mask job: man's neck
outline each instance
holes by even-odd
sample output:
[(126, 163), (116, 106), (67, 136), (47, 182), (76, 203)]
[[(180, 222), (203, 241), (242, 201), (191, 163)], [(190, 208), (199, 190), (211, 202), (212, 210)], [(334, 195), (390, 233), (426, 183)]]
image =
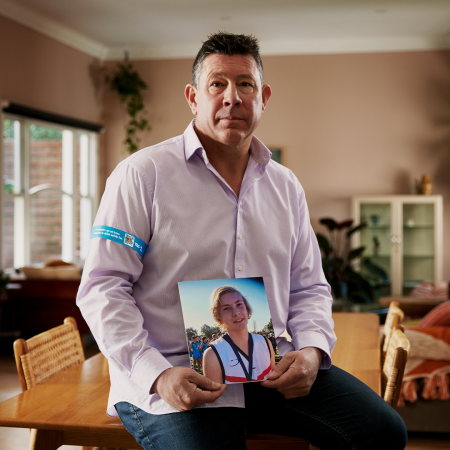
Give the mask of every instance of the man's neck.
[(229, 185), (238, 198), (250, 154), (250, 150), (251, 136), (243, 142), (235, 146), (230, 146), (219, 143), (200, 131), (199, 129), (195, 128), (196, 133), (206, 153), (210, 163)]

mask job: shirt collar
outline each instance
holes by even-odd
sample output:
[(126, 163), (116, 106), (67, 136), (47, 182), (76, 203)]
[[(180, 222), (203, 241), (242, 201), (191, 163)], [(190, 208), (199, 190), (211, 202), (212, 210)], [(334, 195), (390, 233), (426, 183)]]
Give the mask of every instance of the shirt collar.
[[(184, 145), (185, 157), (187, 161), (191, 158), (194, 153), (198, 153), (204, 160), (206, 165), (209, 162), (207, 156), (197, 135), (194, 128), (195, 120), (194, 118), (184, 132)], [(257, 138), (253, 135), (250, 147), (250, 156), (258, 163), (265, 166), (269, 163), (272, 154), (266, 146)]]

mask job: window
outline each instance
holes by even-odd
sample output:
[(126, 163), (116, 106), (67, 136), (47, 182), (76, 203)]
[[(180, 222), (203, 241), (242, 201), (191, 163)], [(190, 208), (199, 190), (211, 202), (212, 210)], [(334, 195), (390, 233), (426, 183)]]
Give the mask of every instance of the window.
[(8, 114), (3, 114), (3, 175), (1, 239), (2, 267), (8, 268), (40, 263), (53, 259), (61, 259), (65, 261), (79, 263), (85, 259), (95, 212), (97, 208), (97, 180), (96, 173), (97, 133), (81, 129)]

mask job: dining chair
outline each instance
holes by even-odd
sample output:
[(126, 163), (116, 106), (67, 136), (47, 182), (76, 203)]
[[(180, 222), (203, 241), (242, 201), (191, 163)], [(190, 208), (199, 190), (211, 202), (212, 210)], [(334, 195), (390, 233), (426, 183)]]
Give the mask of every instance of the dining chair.
[(398, 325), (391, 335), (384, 362), (381, 375), (382, 395), (385, 401), (396, 410), (405, 368), (410, 349), (410, 343), (405, 335), (402, 327)]
[(391, 336), (397, 325), (401, 325), (403, 321), (404, 317), (404, 313), (399, 306), (398, 302), (392, 301), (389, 306), (388, 312), (382, 334), (381, 339), (381, 365), (383, 365), (390, 340)]
[[(21, 339), (17, 339), (13, 344), (16, 364), (21, 386), (23, 392), (37, 385), (45, 382), (54, 375), (69, 368), (84, 362), (85, 358), (80, 336), (75, 318), (69, 317), (64, 319), (64, 324), (39, 334), (27, 340)], [(38, 430), (32, 428), (28, 450), (34, 449), (39, 438)]]

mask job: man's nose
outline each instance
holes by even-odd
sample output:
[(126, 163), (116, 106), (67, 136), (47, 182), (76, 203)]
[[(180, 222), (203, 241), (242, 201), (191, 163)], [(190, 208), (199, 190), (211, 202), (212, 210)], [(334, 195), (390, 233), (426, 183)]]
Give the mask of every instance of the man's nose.
[(224, 106), (239, 106), (242, 102), (237, 87), (234, 85), (230, 84), (227, 88), (224, 93), (224, 98), (223, 100)]

